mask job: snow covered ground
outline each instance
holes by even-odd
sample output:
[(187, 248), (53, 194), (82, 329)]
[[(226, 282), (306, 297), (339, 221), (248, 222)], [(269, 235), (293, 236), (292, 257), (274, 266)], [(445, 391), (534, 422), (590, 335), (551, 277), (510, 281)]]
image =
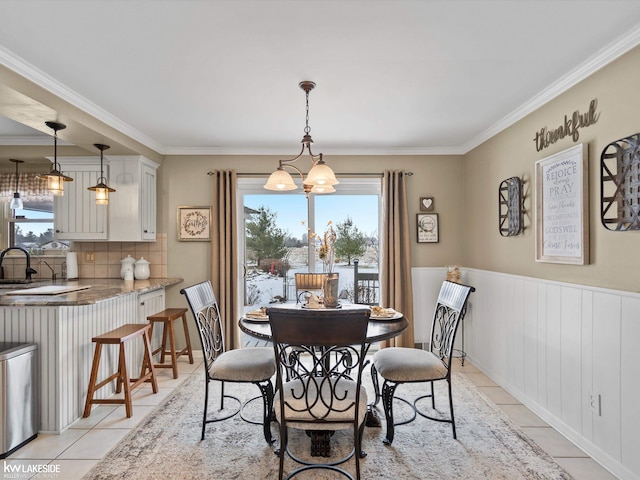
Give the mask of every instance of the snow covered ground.
[[(248, 303), (253, 308), (265, 306), (284, 300), (295, 302), (295, 289), (294, 274), (309, 271), (306, 261), (306, 247), (292, 249), (288, 258), (291, 266), (284, 278), (279, 276), (269, 274), (256, 269), (248, 269), (246, 291)], [(334, 271), (339, 273), (339, 290), (348, 300), (352, 300), (354, 275), (353, 270), (353, 264), (349, 267), (346, 262), (335, 265)], [(367, 253), (360, 259), (359, 268), (360, 272), (378, 272), (377, 254), (373, 249), (369, 249)], [(322, 265), (318, 264), (315, 272), (322, 272)]]

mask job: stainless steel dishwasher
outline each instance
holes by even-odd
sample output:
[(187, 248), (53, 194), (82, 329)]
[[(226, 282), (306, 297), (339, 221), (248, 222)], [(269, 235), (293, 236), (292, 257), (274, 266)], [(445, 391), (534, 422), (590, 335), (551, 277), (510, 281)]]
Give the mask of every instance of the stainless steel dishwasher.
[(4, 458), (37, 436), (38, 422), (36, 390), (36, 358), (37, 345), (33, 343), (0, 342), (0, 425), (1, 429), (0, 448), (0, 458)]

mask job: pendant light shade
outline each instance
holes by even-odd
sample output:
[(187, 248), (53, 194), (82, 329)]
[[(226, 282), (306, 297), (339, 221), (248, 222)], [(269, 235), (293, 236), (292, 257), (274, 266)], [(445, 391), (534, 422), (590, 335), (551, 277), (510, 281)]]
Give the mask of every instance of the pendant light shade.
[[(286, 160), (280, 160), (277, 170), (272, 173), (263, 188), (275, 191), (286, 191), (298, 189), (289, 173), (283, 169), (287, 167), (295, 171), (301, 178), (304, 191), (307, 196), (311, 193), (318, 193), (318, 194), (335, 192), (333, 186), (339, 183), (330, 167), (325, 164), (322, 157), (322, 153), (314, 155), (311, 150), (312, 138), (310, 134), (309, 119), (309, 93), (315, 87), (315, 83), (310, 81), (302, 81), (298, 86), (305, 92), (306, 98), (306, 124), (302, 141), (302, 148), (300, 153), (296, 157)], [(301, 170), (292, 164), (303, 156), (306, 148), (311, 162), (311, 168), (306, 177)]]
[(321, 194), (332, 193), (336, 191), (334, 187), (331, 185), (316, 185), (311, 188), (311, 193)]
[(100, 159), (100, 177), (99, 177), (96, 185), (88, 188), (91, 191), (95, 191), (96, 195), (96, 204), (101, 205), (108, 205), (109, 197), (109, 193), (117, 191), (114, 189), (109, 187), (106, 183), (106, 178), (104, 177), (103, 166), (103, 160), (104, 150), (111, 148), (107, 145), (101, 144), (94, 144), (95, 147), (100, 150), (101, 154)]
[(46, 174), (38, 175), (38, 178), (47, 180), (47, 188), (53, 196), (62, 196), (64, 193), (64, 183), (66, 182), (73, 181), (73, 178), (64, 175), (59, 171), (59, 167), (57, 163), (57, 140), (58, 138), (57, 133), (58, 131), (66, 128), (66, 125), (60, 123), (48, 121), (44, 123), (54, 131), (54, 162), (52, 170)]
[(14, 194), (12, 199), (10, 203), (10, 209), (14, 210), (23, 209), (23, 202), (20, 197), (19, 190), (19, 174), (18, 167), (20, 163), (24, 163), (22, 160), (10, 159), (10, 161), (15, 163), (16, 167), (16, 179), (15, 181), (16, 185)]
[(321, 157), (319, 161), (312, 167), (307, 176), (305, 183), (315, 186), (331, 185), (331, 186), (335, 185), (339, 183), (335, 176), (335, 175), (331, 168), (325, 164)]
[(264, 187), (265, 189), (279, 191), (288, 191), (297, 189), (297, 185), (295, 185), (293, 179), (289, 173), (285, 171), (282, 167), (280, 167), (271, 174), (267, 182)]

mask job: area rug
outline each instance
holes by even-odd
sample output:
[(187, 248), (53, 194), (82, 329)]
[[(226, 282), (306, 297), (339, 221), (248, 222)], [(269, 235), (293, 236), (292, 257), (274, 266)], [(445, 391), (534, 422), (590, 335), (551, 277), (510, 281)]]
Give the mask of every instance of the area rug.
[[(571, 480), (570, 476), (515, 425), (462, 374), (456, 373), (453, 378), (454, 400), (458, 440), (453, 439), (450, 425), (432, 421), (419, 417), (412, 423), (396, 427), (394, 443), (390, 447), (382, 444), (385, 428), (366, 427), (362, 448), (369, 454), (361, 461), (362, 479), (489, 479), (493, 480), (542, 479)], [(274, 479), (278, 478), (278, 457), (273, 453), (278, 444), (277, 423), (271, 423), (276, 442), (273, 446), (266, 445), (261, 426), (245, 422), (238, 416), (222, 422), (208, 425), (205, 441), (200, 441), (201, 421), (204, 393), (204, 373), (200, 372), (188, 379), (83, 478), (88, 479), (146, 479), (153, 480), (172, 479), (189, 480)], [(293, 430), (289, 440), (300, 456), (309, 458), (310, 438)], [(258, 389), (254, 385), (227, 384), (226, 391), (245, 399), (258, 395)], [(336, 432), (331, 441), (332, 453), (336, 456), (347, 450), (351, 437), (345, 432)], [(424, 393), (425, 386), (404, 384), (395, 393), (409, 399)], [(437, 411), (449, 411), (444, 382), (438, 382), (444, 385), (437, 389)], [(335, 473), (316, 471), (303, 473), (296, 478), (317, 480), (335, 478)], [(246, 415), (259, 419), (261, 406), (260, 402), (252, 402)], [(217, 398), (215, 389), (210, 396), (210, 411), (217, 408)], [(398, 419), (409, 412), (400, 402), (397, 412)], [(295, 466), (291, 460), (285, 462), (285, 471), (291, 471)], [(352, 459), (347, 465), (348, 471), (355, 472)], [(368, 379), (368, 392), (372, 391)]]

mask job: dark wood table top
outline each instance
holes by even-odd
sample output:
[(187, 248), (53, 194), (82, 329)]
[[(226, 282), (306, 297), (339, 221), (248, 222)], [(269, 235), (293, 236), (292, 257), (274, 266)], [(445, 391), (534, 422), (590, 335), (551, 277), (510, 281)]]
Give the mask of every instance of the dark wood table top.
[[(402, 333), (408, 326), (408, 320), (400, 313), (392, 319), (370, 319), (368, 324), (367, 335), (367, 343), (373, 343), (390, 339)], [(271, 328), (268, 319), (255, 319), (243, 317), (239, 321), (239, 327), (245, 333), (255, 338), (263, 340), (271, 340)], [(301, 304), (284, 304), (277, 307), (294, 308), (299, 310), (301, 316), (310, 310), (302, 308)], [(342, 308), (349, 309), (360, 309), (369, 307), (362, 305), (343, 305)]]

